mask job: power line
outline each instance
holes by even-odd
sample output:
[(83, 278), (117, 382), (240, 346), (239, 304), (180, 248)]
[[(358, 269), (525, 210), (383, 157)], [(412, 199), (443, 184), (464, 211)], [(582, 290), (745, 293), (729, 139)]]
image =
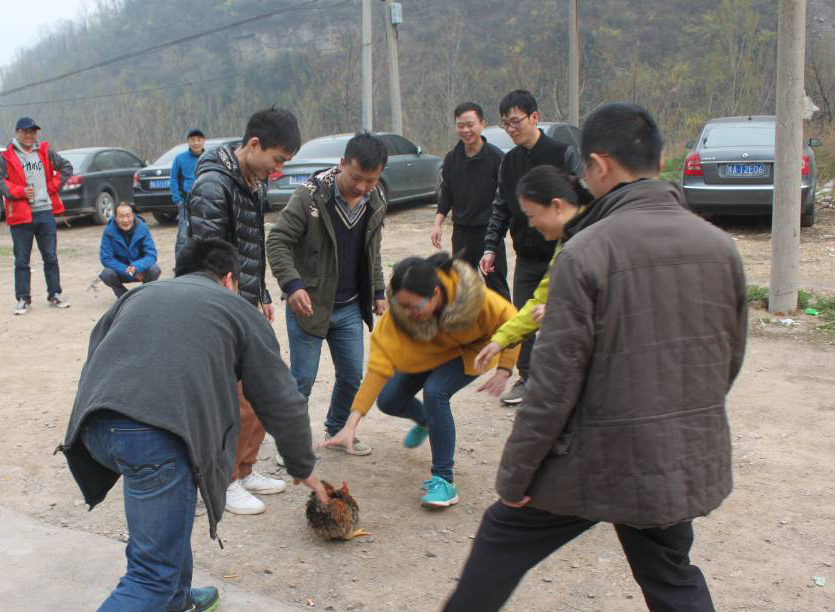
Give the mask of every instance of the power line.
[(18, 102), (6, 104), (0, 104), (0, 108), (6, 108), (41, 105), (91, 100), (128, 95), (142, 94), (170, 89), (181, 88), (199, 84), (220, 81), (241, 76), (245, 73), (234, 74), (182, 83), (166, 85), (156, 87), (126, 91), (66, 98), (24, 102)]
[(268, 18), (279, 14), (296, 10), (324, 10), (336, 8), (349, 3), (351, 0), (346, 0), (324, 7), (311, 6), (320, 0), (309, 0), (304, 2), (265, 13), (178, 39), (131, 52), (52, 77), (13, 88), (0, 91), (0, 96), (4, 96), (19, 92), (25, 89), (54, 82), (92, 70), (161, 50), (226, 30), (231, 29), (262, 19)]

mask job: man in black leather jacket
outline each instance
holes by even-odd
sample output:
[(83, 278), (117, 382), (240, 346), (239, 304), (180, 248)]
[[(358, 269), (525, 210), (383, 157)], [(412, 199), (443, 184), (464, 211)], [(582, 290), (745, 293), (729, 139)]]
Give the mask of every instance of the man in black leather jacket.
[[(274, 317), (272, 301), (265, 283), (266, 256), (265, 251), (264, 214), (267, 207), (265, 181), (271, 173), (281, 170), (299, 149), (301, 141), (297, 120), (291, 112), (281, 109), (271, 108), (256, 112), (248, 121), (242, 143), (237, 147), (225, 145), (205, 154), (198, 163), (195, 182), (186, 202), (190, 236), (200, 238), (219, 238), (233, 244), (238, 252), (241, 266), (240, 295), (261, 311), (272, 324)], [(261, 514), (265, 509), (264, 504), (251, 493), (274, 494), (284, 490), (286, 484), (282, 480), (268, 478), (252, 470), (265, 430), (243, 395), (239, 393), (241, 412), (241, 429), (238, 441), (235, 470), (227, 492), (226, 510), (239, 514)]]

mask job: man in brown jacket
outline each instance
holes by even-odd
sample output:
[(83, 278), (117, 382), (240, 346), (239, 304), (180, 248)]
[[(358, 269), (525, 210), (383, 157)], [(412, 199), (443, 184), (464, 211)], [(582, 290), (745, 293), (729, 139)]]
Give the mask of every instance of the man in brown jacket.
[(501, 499), (486, 512), (458, 586), (445, 607), (446, 612), (499, 610), (527, 570), (598, 522), (612, 523), (648, 606), (654, 612), (705, 612), (715, 610), (703, 575), (688, 559), (693, 538), (692, 519), (710, 513), (731, 491), (731, 446), (724, 399), (741, 366), (748, 322), (742, 262), (729, 236), (687, 211), (677, 188), (658, 179), (662, 144), (659, 128), (645, 109), (620, 102), (594, 111), (584, 124), (582, 150), (589, 188), (597, 199), (576, 225), (552, 269), (545, 317), (533, 353), (530, 378), (499, 468), (496, 486)]

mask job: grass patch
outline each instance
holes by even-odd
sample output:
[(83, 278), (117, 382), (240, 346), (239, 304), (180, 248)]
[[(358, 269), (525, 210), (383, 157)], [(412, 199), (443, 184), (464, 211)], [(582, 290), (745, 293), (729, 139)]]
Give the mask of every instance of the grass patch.
[(686, 155), (682, 153), (682, 155), (665, 159), (663, 163), (663, 168), (661, 174), (662, 179), (674, 182), (679, 183), (681, 179), (681, 175)]
[[(798, 297), (797, 310), (804, 310), (811, 308), (818, 309), (822, 317), (826, 311), (827, 316), (831, 316), (831, 320), (835, 321), (835, 297), (822, 297), (801, 289), (798, 292)], [(748, 303), (765, 309), (768, 308), (769, 292), (769, 288), (755, 285), (749, 285), (746, 289), (746, 298)]]
[(768, 308), (769, 289), (766, 287), (762, 287), (754, 285), (749, 285), (746, 289), (746, 298), (748, 303), (763, 308)]

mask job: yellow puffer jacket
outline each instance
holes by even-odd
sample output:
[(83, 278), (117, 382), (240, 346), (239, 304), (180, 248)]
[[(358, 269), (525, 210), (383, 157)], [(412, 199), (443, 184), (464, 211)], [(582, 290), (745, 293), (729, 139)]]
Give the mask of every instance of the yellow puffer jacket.
[[(448, 273), (439, 269), (438, 274), (447, 295), (448, 303), (439, 316), (423, 321), (412, 319), (394, 300), (389, 299), (389, 308), (377, 322), (371, 335), (368, 370), (353, 403), (352, 410), (366, 414), (387, 382), (396, 372), (416, 373), (429, 371), (457, 357), (463, 358), (465, 373), (477, 376), (474, 366), (474, 359), (499, 327), (516, 314), (516, 309), (500, 295), (485, 287), (484, 282), (476, 271), (465, 262), (456, 260)], [(518, 357), (519, 346), (501, 352), (489, 365), (512, 370)]]

